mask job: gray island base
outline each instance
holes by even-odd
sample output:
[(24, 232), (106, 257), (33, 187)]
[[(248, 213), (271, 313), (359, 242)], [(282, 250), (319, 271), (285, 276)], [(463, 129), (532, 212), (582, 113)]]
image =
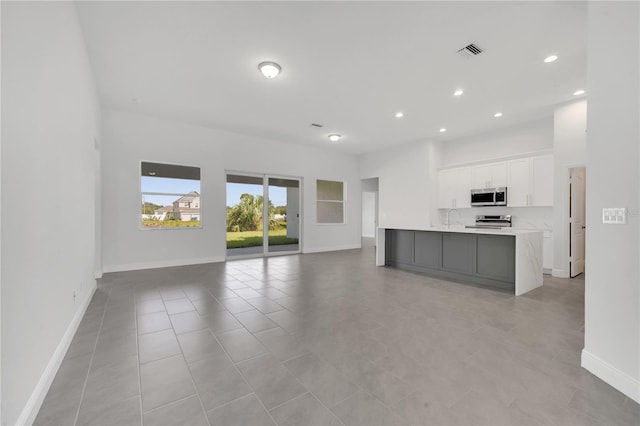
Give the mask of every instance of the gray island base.
[(378, 266), (388, 266), (436, 277), (481, 285), (513, 292), (516, 296), (523, 294), (542, 285), (543, 279), (542, 256), (542, 232), (507, 229), (432, 228), (418, 229), (378, 228), (376, 262)]

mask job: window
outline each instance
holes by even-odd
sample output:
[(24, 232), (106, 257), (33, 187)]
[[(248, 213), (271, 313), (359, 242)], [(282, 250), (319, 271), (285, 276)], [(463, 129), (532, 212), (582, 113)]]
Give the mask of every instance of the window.
[(317, 180), (317, 216), (316, 221), (320, 224), (344, 224), (344, 210), (345, 205), (344, 194), (344, 183), (339, 181)]
[(201, 217), (200, 206), (201, 202), (200, 183), (200, 168), (156, 163), (141, 162), (141, 227), (146, 229), (181, 228), (201, 228)]

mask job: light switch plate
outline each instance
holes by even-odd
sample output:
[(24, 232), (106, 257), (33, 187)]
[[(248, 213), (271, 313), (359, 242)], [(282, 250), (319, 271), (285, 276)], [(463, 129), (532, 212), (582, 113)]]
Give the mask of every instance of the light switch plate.
[(626, 224), (626, 216), (627, 218), (626, 208), (602, 208), (602, 224)]

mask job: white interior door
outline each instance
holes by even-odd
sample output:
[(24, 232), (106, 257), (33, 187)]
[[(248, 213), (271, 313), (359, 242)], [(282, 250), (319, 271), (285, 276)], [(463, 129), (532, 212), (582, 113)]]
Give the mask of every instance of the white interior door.
[(585, 232), (586, 228), (585, 219), (585, 167), (571, 169), (570, 190), (570, 276), (574, 277), (584, 272), (585, 268)]
[(362, 192), (362, 237), (375, 237), (376, 221), (376, 192)]

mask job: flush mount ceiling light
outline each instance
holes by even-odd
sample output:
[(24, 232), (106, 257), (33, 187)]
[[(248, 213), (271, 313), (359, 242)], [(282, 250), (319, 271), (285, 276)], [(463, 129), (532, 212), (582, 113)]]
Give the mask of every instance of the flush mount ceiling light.
[(551, 55), (547, 57), (544, 60), (545, 63), (550, 63), (556, 61), (558, 58), (559, 57), (555, 55)]
[(499, 118), (497, 117), (502, 117), (503, 114), (500, 112), (498, 112), (494, 114), (494, 117)]
[(453, 96), (460, 96), (465, 92), (461, 89), (457, 89), (453, 94), (455, 95)]
[(402, 118), (404, 116), (403, 112), (397, 112), (395, 115), (396, 118)]
[(332, 142), (336, 142), (340, 140), (342, 136), (339, 134), (332, 134), (328, 135), (328, 137)]
[(258, 65), (258, 68), (262, 74), (266, 77), (270, 79), (275, 78), (279, 74), (281, 70), (281, 66), (274, 62), (266, 61), (268, 62), (263, 62)]
[(585, 90), (581, 89), (580, 89), (574, 92), (575, 97), (576, 96), (582, 95), (585, 94)]
[(440, 128), (439, 132), (440, 131), (442, 133), (446, 132), (448, 130), (445, 128)]

